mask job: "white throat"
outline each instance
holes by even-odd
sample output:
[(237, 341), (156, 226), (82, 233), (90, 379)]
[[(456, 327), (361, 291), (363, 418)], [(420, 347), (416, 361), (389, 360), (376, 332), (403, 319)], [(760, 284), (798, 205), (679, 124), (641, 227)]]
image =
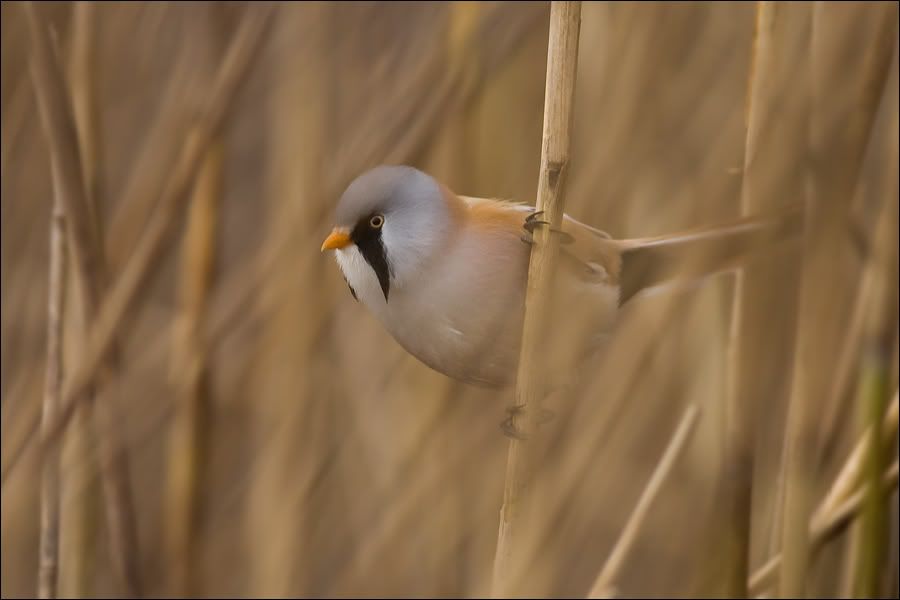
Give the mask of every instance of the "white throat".
[(336, 260), (345, 278), (359, 300), (381, 319), (385, 316), (386, 303), (384, 295), (375, 272), (365, 259), (357, 246), (352, 244), (335, 251)]

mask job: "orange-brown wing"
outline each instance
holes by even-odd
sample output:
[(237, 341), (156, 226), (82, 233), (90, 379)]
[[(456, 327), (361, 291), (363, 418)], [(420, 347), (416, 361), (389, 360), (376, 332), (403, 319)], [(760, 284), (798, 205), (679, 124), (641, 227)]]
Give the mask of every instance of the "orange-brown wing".
[(563, 237), (560, 245), (561, 255), (564, 260), (564, 266), (570, 268), (572, 273), (582, 280), (588, 282), (601, 282), (616, 286), (619, 285), (621, 270), (621, 260), (622, 244), (603, 231), (589, 226), (565, 214), (562, 226)]
[[(621, 244), (604, 231), (586, 225), (565, 214), (561, 230), (560, 243), (560, 268), (582, 281), (589, 283), (599, 282), (617, 285), (619, 281)], [(492, 199), (460, 196), (468, 207), (472, 216), (485, 225), (495, 224), (504, 227), (514, 227), (527, 242), (529, 234), (525, 227), (527, 220), (535, 214), (535, 208), (528, 205)], [(540, 220), (539, 214), (535, 219)]]

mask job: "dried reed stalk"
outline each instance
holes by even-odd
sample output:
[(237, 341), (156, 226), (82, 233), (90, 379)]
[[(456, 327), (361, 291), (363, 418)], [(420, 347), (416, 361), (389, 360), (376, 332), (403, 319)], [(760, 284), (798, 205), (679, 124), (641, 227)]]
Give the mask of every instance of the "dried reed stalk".
[(692, 404), (686, 410), (661, 459), (657, 465), (606, 562), (597, 577), (588, 596), (590, 598), (605, 598), (612, 597), (614, 590), (614, 584), (645, 520), (653, 503), (672, 470), (674, 465), (685, 449), (699, 412), (697, 406)]
[[(831, 512), (823, 513), (822, 517), (815, 523), (809, 523), (808, 532), (811, 546), (815, 549), (819, 548), (858, 515), (863, 507), (865, 497), (864, 490), (859, 489), (840, 503), (834, 506)], [(780, 553), (771, 558), (761, 567), (754, 571), (748, 583), (748, 593), (754, 597), (765, 592), (766, 588), (775, 583), (783, 559)], [(896, 461), (884, 472), (881, 481), (882, 488), (886, 494), (891, 490), (896, 489), (898, 482), (898, 462)]]
[[(157, 209), (140, 240), (132, 258), (111, 289), (99, 312), (89, 337), (89, 343), (84, 354), (64, 386), (60, 412), (49, 428), (48, 440), (37, 445), (36, 449), (42, 453), (47, 444), (54, 442), (71, 417), (84, 391), (89, 389), (104, 358), (111, 348), (114, 337), (138, 297), (138, 293), (158, 268), (169, 237), (173, 229), (186, 195), (211, 139), (221, 127), (242, 81), (260, 43), (271, 13), (271, 5), (257, 3), (249, 12), (228, 48), (206, 102), (197, 116), (195, 128), (182, 145), (177, 166), (168, 181)], [(7, 479), (16, 465), (21, 464), (21, 458), (34, 434), (30, 430), (11, 453), (12, 457), (4, 468), (3, 481)]]
[[(820, 546), (829, 532), (843, 521), (835, 516), (846, 515), (849, 506), (855, 507), (851, 512), (856, 513), (862, 504), (862, 474), (864, 454), (870, 443), (871, 434), (868, 430), (863, 433), (848, 457), (810, 519), (809, 530), (813, 546)], [(754, 572), (748, 583), (749, 590), (752, 595), (757, 595), (774, 582), (782, 558), (779, 554), (768, 560), (765, 565)], [(891, 447), (898, 430), (898, 400), (896, 392), (895, 397), (881, 424), (882, 440), (885, 450)], [(888, 472), (886, 485), (890, 486), (890, 472)]]
[(471, 117), (467, 112), (468, 104), (465, 100), (479, 81), (480, 56), (476, 52), (478, 26), (482, 20), (480, 3), (465, 1), (453, 3), (448, 14), (446, 60), (449, 78), (462, 88), (456, 95), (451, 112), (447, 116), (434, 144), (438, 158), (438, 168), (447, 174), (443, 179), (456, 189), (466, 189), (470, 185), (467, 180), (471, 179), (472, 161), (466, 159), (472, 156), (470, 141)]
[(862, 342), (867, 308), (871, 301), (873, 282), (871, 270), (865, 270), (855, 295), (851, 315), (841, 347), (841, 352), (834, 374), (831, 392), (824, 407), (818, 445), (821, 449), (819, 462), (824, 463), (832, 452), (834, 443), (840, 438), (838, 434), (847, 416), (847, 407), (852, 387), (858, 375), (859, 360), (857, 360)]
[[(767, 326), (770, 314), (780, 309), (781, 299), (767, 292), (772, 280), (772, 270), (763, 266), (747, 266), (736, 273), (731, 329), (731, 350), (725, 412), (726, 423), (723, 492), (723, 503), (726, 521), (725, 532), (725, 567), (724, 592), (726, 596), (736, 598), (746, 597), (751, 528), (756, 406), (765, 381), (763, 348), (772, 348), (780, 332)], [(771, 110), (774, 62), (776, 58), (774, 40), (778, 7), (773, 1), (758, 1), (757, 7), (747, 107), (747, 129), (744, 152), (742, 196), (742, 214), (747, 215), (762, 213), (773, 208), (771, 201), (758, 195), (758, 140), (765, 115)]]
[[(58, 592), (60, 597), (87, 597), (93, 593), (99, 547), (98, 541), (103, 513), (99, 468), (95, 438), (96, 429), (91, 400), (82, 403), (69, 424), (61, 441), (59, 449), (62, 472), (61, 486), (61, 507), (60, 566)], [(70, 365), (76, 360), (85, 337), (85, 326), (81, 318), (82, 312), (74, 278), (68, 277), (64, 339), (63, 364)], [(51, 443), (47, 448), (50, 453), (56, 451)]]
[[(208, 358), (209, 348), (205, 337), (214, 278), (225, 151), (222, 134), (211, 139), (193, 185), (181, 251), (178, 286), (179, 313), (173, 323), (169, 377), (175, 390), (176, 404), (168, 439), (168, 456), (166, 489), (165, 538), (168, 570), (167, 587), (172, 596), (198, 597), (203, 595), (199, 538), (207, 497), (211, 406)], [(186, 17), (198, 21), (199, 32), (186, 42), (186, 54), (193, 56), (193, 64), (184, 66), (192, 74), (195, 87), (204, 89), (213, 76), (223, 37), (217, 19), (221, 17), (221, 7), (214, 3), (185, 9)], [(145, 146), (143, 157), (154, 156), (153, 143)], [(132, 185), (142, 177), (136, 175), (128, 184)], [(120, 233), (126, 234), (126, 224), (121, 223)], [(170, 105), (163, 115), (173, 112)], [(170, 88), (169, 101), (175, 97)]]
[[(66, 278), (66, 245), (65, 212), (59, 193), (55, 193), (51, 216), (50, 237), (50, 257), (48, 295), (47, 348), (46, 370), (42, 414), (42, 430), (53, 419), (58, 408), (63, 375), (62, 352), (62, 342)], [(59, 452), (55, 449), (44, 456), (41, 492), (41, 527), (39, 544), (38, 593), (40, 598), (56, 598), (59, 569), (60, 506), (60, 475)], [(60, 185), (55, 185), (55, 189), (60, 189)]]
[[(881, 256), (872, 256), (862, 276), (848, 330), (848, 337), (857, 338), (847, 342), (854, 352), (851, 356), (845, 356), (846, 350), (842, 354), (836, 381), (834, 401), (840, 401), (850, 383), (849, 373), (859, 366), (858, 352), (871, 317), (871, 310), (876, 300), (875, 295), (885, 288), (879, 279), (884, 275), (878, 264), (886, 258), (884, 245), (893, 243), (889, 229), (892, 219), (896, 220), (896, 166), (897, 143), (895, 138), (890, 153), (894, 156), (887, 162), (889, 178), (887, 193), (874, 221), (877, 225), (874, 248)], [(824, 500), (813, 516), (813, 523), (820, 523), (860, 485), (863, 475), (866, 451), (873, 442), (872, 426), (867, 426), (862, 436), (845, 462)], [(892, 446), (898, 427), (898, 399), (896, 394), (885, 413), (878, 436), (881, 440), (880, 446), (887, 452)], [(852, 576), (845, 577), (844, 596), (852, 592)], [(855, 562), (852, 558), (858, 545), (855, 540), (857, 531), (855, 526), (850, 551), (851, 558), (850, 563)], [(892, 345), (894, 333), (890, 331), (887, 343)], [(896, 113), (892, 125), (896, 133)], [(893, 329), (894, 325), (890, 323), (889, 328)]]
[[(95, 431), (94, 398), (84, 402), (67, 430), (66, 438), (60, 451), (64, 471), (62, 496), (64, 505), (61, 516), (63, 534), (61, 539), (59, 595), (83, 597), (91, 595), (97, 551), (97, 541), (102, 510)], [(103, 226), (100, 207), (102, 203), (100, 179), (100, 145), (98, 141), (96, 37), (96, 3), (80, 2), (73, 5), (72, 20), (71, 57), (69, 72), (73, 113), (86, 189), (86, 198), (91, 226), (98, 248), (102, 248)], [(64, 363), (71, 364), (86, 342), (85, 308), (79, 294), (78, 282), (69, 277), (66, 325)]]
[[(838, 505), (845, 501), (860, 486), (863, 475), (865, 454), (872, 442), (872, 428), (867, 428), (844, 463), (831, 487), (819, 506), (813, 514), (812, 521), (814, 528), (827, 519), (827, 515), (833, 513)], [(880, 437), (883, 449), (890, 449), (897, 434), (898, 424), (898, 398), (896, 394), (882, 421)]]
[[(855, 576), (857, 572), (861, 553), (862, 534), (861, 519), (853, 518), (846, 528), (844, 545), (840, 558), (841, 562), (839, 566), (838, 583), (836, 590), (836, 597), (845, 598), (854, 598)], [(886, 492), (891, 494), (891, 489)]]
[[(410, 85), (404, 89), (398, 101), (386, 114), (377, 114), (346, 144), (336, 150), (337, 156), (334, 161), (338, 166), (326, 180), (325, 193), (339, 195), (349, 182), (363, 170), (376, 164), (414, 163), (438, 127), (444, 123), (441, 115), (456, 102), (462, 111), (476, 98), (489, 78), (502, 69), (546, 12), (546, 8), (538, 3), (526, 3), (513, 9), (503, 4), (495, 5), (484, 17), (481, 29), (481, 53), (482, 67), (471, 86), (463, 86), (463, 72), (445, 69), (439, 55), (443, 53), (443, 48), (439, 48), (438, 56), (425, 59), (426, 68), (412, 77)], [(497, 30), (497, 20), (502, 22), (503, 36), (491, 35)]]
[[(96, 213), (91, 207), (81, 163), (81, 151), (70, 98), (61, 67), (46, 26), (31, 3), (25, 3), (33, 52), (32, 74), (42, 122), (49, 146), (56, 190), (64, 206), (70, 234), (71, 253), (74, 260), (74, 270), (82, 296), (83, 321), (91, 324), (96, 316), (106, 282), (105, 266), (99, 238), (96, 229)], [(94, 414), (104, 432), (98, 436), (101, 481), (106, 503), (107, 524), (113, 562), (127, 594), (131, 596), (140, 596), (137, 531), (127, 465), (127, 458), (117, 434), (116, 420), (109, 402), (96, 403)], [(52, 422), (47, 422), (45, 436), (52, 436)], [(86, 388), (79, 395), (85, 397), (93, 396), (93, 391)]]
[(204, 331), (215, 262), (216, 233), (221, 192), (223, 149), (221, 139), (211, 143), (197, 177), (189, 209), (183, 246), (180, 291), (181, 314), (174, 334), (171, 370), (175, 386), (180, 397), (169, 440), (167, 499), (167, 544), (171, 578), (169, 582), (170, 590), (174, 595), (199, 596), (199, 587), (197, 538), (199, 531), (199, 519), (203, 512), (202, 493), (205, 477), (209, 421), (209, 381)]
[[(883, 213), (876, 230), (873, 251), (867, 268), (872, 274), (866, 277), (874, 282), (864, 327), (860, 375), (859, 408), (863, 422), (867, 423), (868, 433), (863, 462), (865, 505), (860, 523), (859, 560), (854, 573), (854, 592), (856, 597), (878, 597), (888, 549), (888, 524), (889, 516), (887, 502), (890, 495), (883, 492), (880, 479), (894, 443), (898, 415), (896, 397), (888, 417), (894, 416), (895, 432), (885, 432), (882, 426), (888, 402), (898, 294), (896, 277), (898, 264), (897, 244), (898, 236), (898, 142), (897, 138), (898, 118), (895, 110), (892, 120), (891, 148), (888, 175), (890, 182), (886, 190)], [(896, 6), (893, 15), (895, 32), (897, 15)], [(889, 433), (887, 441), (883, 433)]]
[(34, 108), (31, 85), (27, 78), (21, 78), (18, 82), (9, 99), (2, 114), (2, 121), (5, 126), (0, 148), (0, 178), (5, 178), (10, 160), (10, 156), (14, 155), (23, 138), (22, 134)]
[(183, 139), (184, 132), (191, 130), (198, 103), (197, 95), (204, 89), (195, 85), (196, 72), (195, 61), (179, 60), (160, 95), (159, 106), (143, 139), (121, 194), (129, 202), (117, 202), (110, 207), (108, 234), (106, 239), (111, 270), (119, 273), (133, 253), (144, 225), (151, 217), (177, 159), (177, 155), (173, 150)]
[[(818, 528), (811, 531), (811, 536), (817, 546), (828, 541), (837, 533), (840, 528), (845, 526), (865, 508), (864, 503), (866, 499), (866, 490), (860, 489), (850, 496), (846, 500), (835, 507), (834, 511), (825, 518), (818, 524)], [(898, 483), (898, 462), (896, 458), (891, 465), (886, 469), (880, 478), (881, 492), (890, 497), (891, 492), (896, 490)]]
[[(252, 376), (254, 395), (265, 402), (256, 408), (252, 425), (257, 450), (264, 458), (251, 486), (245, 523), (247, 546), (253, 550), (249, 562), (249, 585), (254, 594), (264, 597), (317, 594), (314, 585), (318, 557), (314, 523), (317, 510), (308, 497), (322, 465), (318, 457), (328, 456), (328, 415), (333, 408), (325, 388), (330, 378), (325, 366), (315, 361), (324, 351), (320, 331), (332, 308), (331, 296), (341, 290), (320, 290), (311, 295), (309, 286), (322, 278), (327, 265), (312, 240), (317, 238), (319, 221), (310, 215), (309, 207), (321, 205), (321, 173), (325, 172), (330, 104), (328, 77), (336, 77), (323, 62), (328, 34), (320, 25), (334, 8), (324, 3), (313, 3), (284, 9), (272, 28), (270, 95), (264, 108), (267, 125), (266, 205), (266, 229), (272, 239), (284, 244), (285, 251), (274, 262), (272, 275), (258, 288), (258, 310), (268, 315), (261, 327)], [(294, 53), (290, 40), (305, 39), (305, 53)], [(319, 261), (304, 262), (315, 255)]]
[[(582, 3), (566, 1), (551, 4), (542, 153), (537, 196), (537, 209), (550, 224), (537, 230), (530, 260), (521, 351), (517, 377), (516, 402), (520, 410), (512, 415), (512, 427), (529, 436), (535, 432), (545, 384), (551, 375), (542, 369), (539, 354), (547, 319), (548, 294), (559, 244), (548, 228), (559, 229), (564, 211), (564, 190), (568, 168)], [(497, 597), (510, 595), (517, 584), (510, 577), (514, 564), (514, 554), (524, 532), (527, 495), (533, 474), (533, 457), (528, 456), (527, 442), (513, 438), (510, 442), (493, 575), (492, 596)]]
[(850, 199), (860, 171), (863, 154), (887, 77), (893, 51), (896, 27), (897, 4), (883, 5), (871, 13), (877, 29), (874, 41), (866, 55), (857, 79), (842, 92), (849, 101), (835, 95), (835, 77), (844, 70), (838, 60), (848, 55), (846, 29), (838, 29), (834, 24), (855, 20), (864, 24), (866, 13), (856, 7), (817, 4), (814, 9), (811, 51), (812, 65), (812, 104), (810, 130), (813, 182), (807, 217), (796, 351), (796, 362), (786, 432), (784, 508), (782, 518), (782, 544), (783, 560), (778, 595), (785, 597), (804, 596), (810, 561), (809, 522), (814, 481), (817, 432), (816, 400), (827, 397), (830, 386), (829, 368), (832, 361), (827, 324), (837, 323), (836, 307), (829, 293), (834, 284), (831, 277), (840, 261), (840, 246), (835, 243), (846, 225)]
[(78, 139), (81, 167), (87, 192), (85, 199), (90, 220), (101, 256), (104, 237), (104, 224), (101, 217), (102, 213), (103, 194), (99, 166), (102, 160), (99, 138), (99, 122), (97, 96), (96, 23), (97, 19), (96, 4), (92, 2), (80, 2), (73, 5), (72, 44), (72, 55), (69, 69), (73, 116)]
[(46, 25), (31, 2), (25, 2), (25, 8), (32, 40), (32, 76), (42, 122), (46, 131), (51, 159), (62, 187), (60, 194), (66, 210), (70, 244), (79, 281), (85, 283), (86, 304), (97, 304), (99, 300), (99, 282), (103, 280), (99, 272), (98, 257), (95, 246), (96, 241), (92, 230), (84, 177), (82, 170), (79, 145), (70, 98), (63, 73)]

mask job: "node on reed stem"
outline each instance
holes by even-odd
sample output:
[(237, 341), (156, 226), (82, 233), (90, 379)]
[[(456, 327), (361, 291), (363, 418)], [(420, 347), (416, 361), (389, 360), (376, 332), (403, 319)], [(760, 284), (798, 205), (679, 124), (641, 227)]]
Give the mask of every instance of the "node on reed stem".
[[(106, 270), (101, 241), (98, 237), (96, 214), (91, 202), (82, 163), (80, 143), (71, 98), (60, 61), (46, 25), (31, 2), (25, 4), (32, 49), (32, 77), (44, 132), (48, 142), (56, 194), (65, 208), (74, 273), (81, 295), (82, 321), (86, 324), (94, 324), (106, 285)], [(102, 489), (105, 497), (106, 522), (113, 561), (126, 593), (131, 596), (140, 595), (140, 584), (136, 519), (131, 496), (127, 456), (118, 435), (117, 420), (110, 402), (106, 399), (93, 405), (93, 415), (97, 422), (99, 434), (97, 440)], [(112, 374), (115, 351), (111, 351), (101, 365), (103, 378), (108, 378)], [(45, 423), (43, 441), (55, 437), (53, 421)], [(81, 391), (78, 395), (90, 402), (96, 391), (96, 386)], [(84, 38), (84, 25), (86, 21), (83, 16), (76, 24), (81, 26), (77, 32)], [(64, 401), (54, 416), (58, 419), (66, 410)], [(78, 39), (85, 45), (90, 40)]]

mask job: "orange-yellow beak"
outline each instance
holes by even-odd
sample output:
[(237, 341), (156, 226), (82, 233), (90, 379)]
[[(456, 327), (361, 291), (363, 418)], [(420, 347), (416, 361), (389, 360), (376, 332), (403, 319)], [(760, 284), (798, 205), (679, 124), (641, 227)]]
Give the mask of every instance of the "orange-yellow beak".
[(349, 233), (346, 229), (340, 228), (334, 228), (332, 231), (324, 241), (321, 247), (321, 251), (343, 248), (352, 243)]

